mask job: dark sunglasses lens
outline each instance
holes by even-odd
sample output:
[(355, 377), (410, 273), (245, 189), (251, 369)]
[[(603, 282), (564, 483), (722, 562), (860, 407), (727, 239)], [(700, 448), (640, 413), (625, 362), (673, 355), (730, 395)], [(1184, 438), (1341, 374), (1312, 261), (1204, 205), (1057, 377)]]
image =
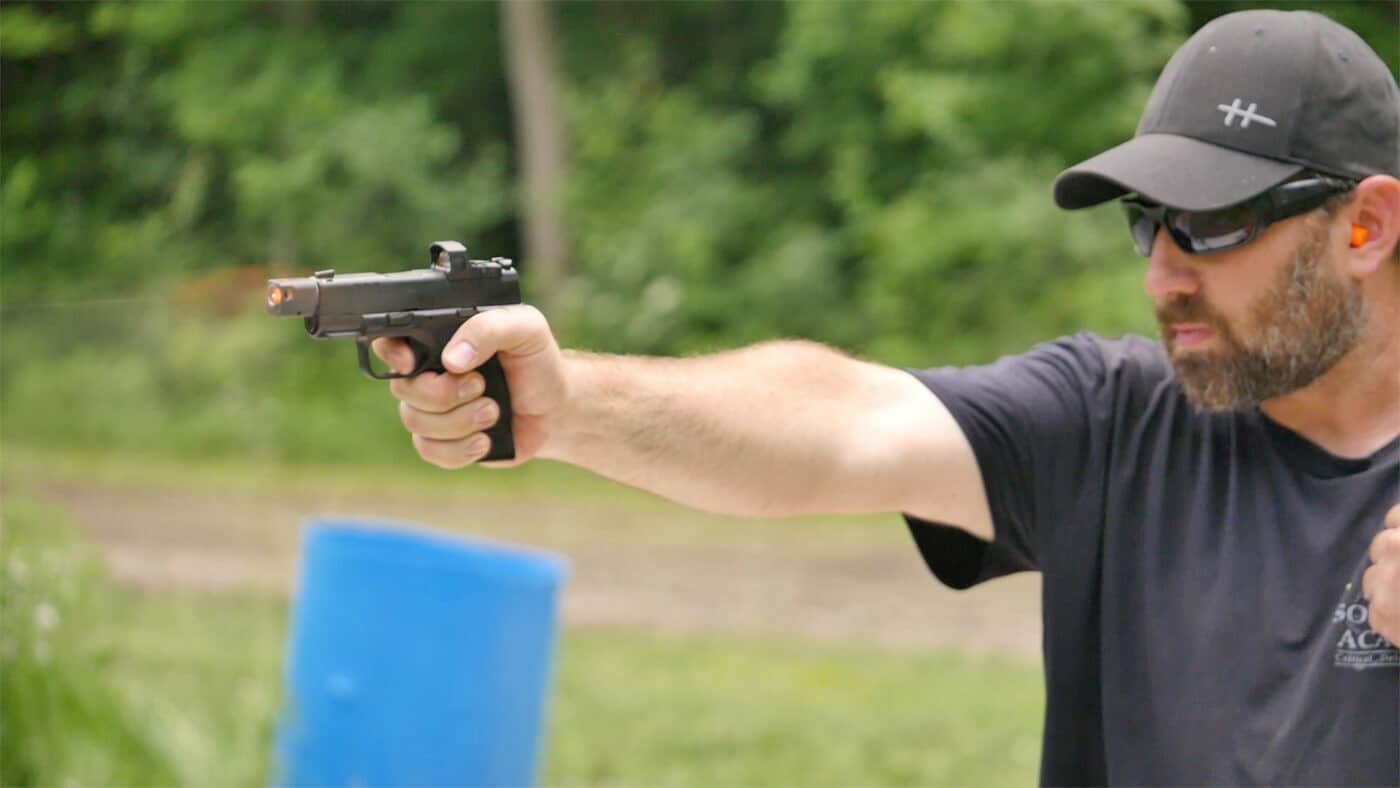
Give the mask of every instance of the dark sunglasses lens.
[(1157, 223), (1141, 207), (1131, 203), (1123, 203), (1124, 209), (1129, 223), (1131, 236), (1136, 250), (1141, 256), (1146, 257), (1150, 256), (1151, 251), (1157, 230)]
[(1222, 250), (1246, 243), (1253, 237), (1257, 221), (1256, 214), (1252, 207), (1246, 204), (1209, 212), (1181, 212), (1170, 217), (1169, 222), (1174, 236), (1188, 241), (1193, 252), (1201, 253)]

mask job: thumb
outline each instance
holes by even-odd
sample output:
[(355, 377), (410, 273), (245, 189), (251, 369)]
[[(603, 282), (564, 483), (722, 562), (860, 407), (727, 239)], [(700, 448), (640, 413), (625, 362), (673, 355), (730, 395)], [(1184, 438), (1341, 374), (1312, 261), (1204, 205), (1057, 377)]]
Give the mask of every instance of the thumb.
[(451, 372), (460, 373), (474, 369), (498, 352), (503, 358), (513, 356), (529, 356), (549, 348), (553, 341), (545, 318), (537, 309), (528, 305), (511, 305), (497, 308), (486, 309), (463, 323), (445, 348), (442, 357), (444, 366)]
[(1400, 504), (1395, 504), (1387, 513), (1384, 520), (1384, 524), (1386, 528), (1393, 528), (1400, 529)]

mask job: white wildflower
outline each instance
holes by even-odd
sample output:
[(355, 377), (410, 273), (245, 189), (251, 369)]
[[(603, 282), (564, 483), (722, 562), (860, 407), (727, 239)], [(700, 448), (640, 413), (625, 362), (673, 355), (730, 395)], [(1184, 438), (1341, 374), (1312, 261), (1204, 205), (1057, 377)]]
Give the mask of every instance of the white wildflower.
[(45, 632), (51, 631), (57, 627), (59, 622), (59, 612), (55, 607), (47, 602), (42, 602), (34, 608), (34, 621), (36, 626), (40, 631)]

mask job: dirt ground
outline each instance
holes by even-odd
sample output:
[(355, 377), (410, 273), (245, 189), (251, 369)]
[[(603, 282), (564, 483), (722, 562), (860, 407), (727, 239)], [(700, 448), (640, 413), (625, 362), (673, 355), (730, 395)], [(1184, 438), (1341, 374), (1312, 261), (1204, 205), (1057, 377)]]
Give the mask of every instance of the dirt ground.
[(306, 489), (290, 493), (185, 493), (69, 481), (27, 481), (19, 492), (58, 502), (74, 514), (104, 549), (109, 570), (119, 582), (154, 589), (246, 590), (287, 594), (295, 588), (301, 525), (309, 516), (352, 512), (355, 518), (417, 523), (561, 553), (572, 564), (561, 607), (566, 624), (683, 633), (761, 633), (902, 648), (949, 646), (975, 653), (1033, 659), (1039, 654), (1039, 579), (1024, 573), (960, 593), (943, 588), (927, 571), (906, 531), (896, 516), (850, 526), (875, 531), (845, 533), (827, 523), (806, 531), (801, 521), (762, 523), (698, 514), (662, 504), (640, 507), (460, 496), (428, 500), (380, 495), (329, 493)]

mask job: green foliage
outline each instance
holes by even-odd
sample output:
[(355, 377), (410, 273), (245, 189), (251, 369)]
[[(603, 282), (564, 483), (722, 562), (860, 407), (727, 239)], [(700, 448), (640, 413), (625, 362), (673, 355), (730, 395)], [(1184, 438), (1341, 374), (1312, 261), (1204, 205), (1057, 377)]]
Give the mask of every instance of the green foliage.
[(365, 379), (359, 371), (352, 341), (312, 342), (297, 321), (275, 321), (257, 309), (223, 320), (166, 306), (157, 301), (88, 305), (67, 316), (52, 311), (30, 312), (27, 320), (12, 320), (0, 337), (7, 368), (0, 382), (0, 414), (7, 442), (36, 446), (65, 446), (126, 456), (143, 453), (192, 458), (235, 457), (248, 461), (293, 464), (302, 462), (376, 464), (411, 461), (413, 453), (388, 390)]
[(111, 584), (86, 537), (62, 509), (27, 498), (6, 499), (3, 526), (4, 566), (0, 570), (0, 607), (5, 625), (0, 636), (0, 783), (9, 786), (94, 785), (252, 785), (262, 783), (270, 757), (273, 717), (280, 702), (279, 671), (285, 616), (282, 604), (271, 600), (186, 595), (150, 596)]
[(0, 49), (9, 57), (28, 58), (50, 53), (66, 52), (79, 39), (79, 32), (76, 26), (67, 20), (41, 14), (32, 7), (10, 5), (0, 10)]
[[(356, 270), (408, 267), (408, 253), (441, 236), (479, 237), (509, 217), (512, 191), (506, 183), (506, 148), (500, 136), (465, 140), (440, 109), (445, 93), (428, 93), (408, 81), (361, 78), (370, 69), (361, 46), (387, 9), (362, 15), (336, 6), (220, 2), (200, 4), (127, 3), (6, 7), (13, 20), (3, 53), (6, 111), (4, 124), (2, 278), (8, 301), (19, 293), (133, 291), (170, 276), (235, 263), (265, 263), (300, 269), (328, 267)], [(402, 14), (416, 31), (433, 8), (410, 6)], [(482, 77), (460, 72), (445, 92)], [(483, 14), (482, 8), (462, 6), (454, 21)], [(399, 58), (406, 68), (428, 61)], [(339, 22), (360, 26), (347, 35)]]
[[(1138, 261), (1112, 208), (1067, 214), (1052, 206), (1048, 185), (1061, 168), (1130, 136), (1157, 71), (1193, 27), (1254, 2), (1147, 0), (1095, 3), (1025, 1), (716, 3), (595, 3), (554, 3), (571, 160), (563, 201), (576, 269), (548, 300), (563, 343), (615, 351), (684, 354), (786, 335), (818, 339), (887, 363), (916, 366), (984, 361), (1072, 330), (1152, 332)], [(399, 270), (419, 265), (426, 242), (456, 236), (480, 253), (518, 256), (514, 128), (494, 3), (285, 3), (221, 0), (203, 3), (7, 3), (0, 10), (0, 348), (0, 399), (8, 438), (91, 449), (288, 460), (411, 456), (382, 389), (357, 380), (349, 348), (308, 343), (293, 325), (256, 316), (259, 290), (228, 288), (217, 310), (210, 299), (170, 308), (181, 289), (224, 271)], [(1304, 3), (1353, 26), (1396, 68), (1393, 3)], [(525, 259), (520, 262), (526, 299), (541, 295)], [(111, 298), (148, 298), (168, 304), (110, 308)]]
[(174, 768), (149, 731), (142, 728), (123, 702), (120, 691), (108, 672), (114, 659), (113, 633), (101, 625), (114, 612), (94, 549), (62, 512), (26, 499), (8, 500), (0, 527), (3, 563), (0, 567), (0, 717), (0, 784), (11, 786), (71, 784), (98, 785), (171, 784), (174, 780)]
[[(563, 318), (567, 332), (594, 346), (652, 351), (699, 349), (776, 335), (811, 336), (898, 363), (977, 360), (1023, 348), (1035, 339), (1089, 325), (1112, 331), (1146, 327), (1145, 316), (1130, 318), (1113, 308), (1137, 291), (1136, 282), (1119, 274), (1130, 254), (1117, 221), (1094, 215), (1066, 219), (1048, 200), (1048, 183), (1062, 166), (1129, 136), (1157, 70), (1184, 36), (1181, 8), (1169, 2), (1068, 5), (1025, 3), (1008, 15), (1005, 3), (797, 3), (786, 8), (773, 48), (736, 67), (731, 87), (716, 92), (706, 82), (659, 86), (665, 37), (624, 35), (613, 56), (617, 77), (582, 80), (573, 88), (569, 119), (577, 136), (570, 205), (582, 263)], [(1086, 283), (1110, 284), (1106, 304), (1078, 298)]]
[(1358, 2), (1319, 2), (1315, 0), (1187, 0), (1186, 5), (1191, 17), (1191, 30), (1196, 30), (1217, 16), (1249, 9), (1306, 10), (1322, 14), (1346, 26), (1358, 34), (1390, 67), (1393, 72), (1400, 73), (1400, 38), (1395, 32), (1400, 25), (1400, 4), (1389, 0), (1362, 0)]

